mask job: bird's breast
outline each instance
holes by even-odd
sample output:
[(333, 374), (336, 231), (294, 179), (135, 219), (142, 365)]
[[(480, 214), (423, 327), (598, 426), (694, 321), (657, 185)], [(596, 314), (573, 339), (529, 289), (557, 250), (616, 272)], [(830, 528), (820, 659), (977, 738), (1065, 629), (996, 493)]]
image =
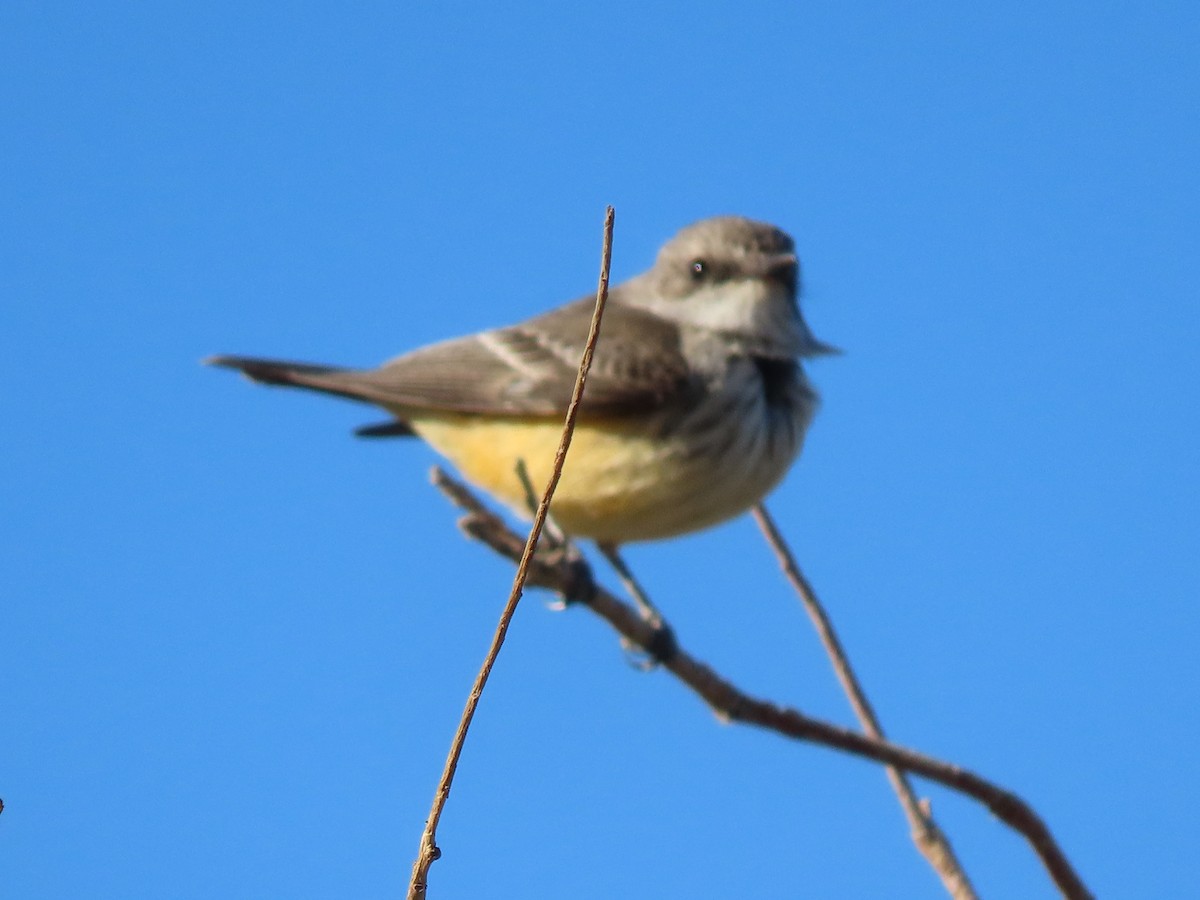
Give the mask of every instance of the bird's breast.
[[(617, 543), (665, 538), (711, 526), (741, 513), (762, 499), (782, 478), (799, 452), (816, 400), (797, 369), (784, 379), (780, 371), (764, 375), (757, 364), (747, 360), (732, 366), (719, 381), (684, 404), (624, 418), (579, 418), (550, 513), (570, 535)], [(518, 459), (524, 462), (536, 493), (546, 486), (562, 429), (561, 421), (538, 418), (504, 418), (424, 412), (409, 419), (414, 430), (474, 482), (528, 518), (526, 492), (516, 470)]]

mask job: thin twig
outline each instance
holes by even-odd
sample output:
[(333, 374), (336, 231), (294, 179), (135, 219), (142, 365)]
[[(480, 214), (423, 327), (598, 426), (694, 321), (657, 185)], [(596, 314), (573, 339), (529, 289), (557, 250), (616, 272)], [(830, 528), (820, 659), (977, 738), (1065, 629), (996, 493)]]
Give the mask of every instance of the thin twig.
[[(832, 664), (837, 677), (864, 732), (880, 741), (884, 739), (882, 728), (857, 678), (829, 617), (811, 585), (801, 570), (764, 504), (760, 502), (751, 511), (791, 585), (796, 591)], [(977, 900), (977, 896), (948, 839), (938, 826), (926, 806), (918, 798), (905, 774), (893, 765), (884, 769), (910, 826), (911, 836), (917, 848), (940, 878), (947, 892), (956, 900)]]
[[(519, 457), (515, 465), (515, 473), (522, 486), (525, 497), (526, 506), (532, 516), (536, 514), (539, 498), (530, 478), (524, 459)], [(542, 540), (549, 543), (553, 546), (563, 546), (568, 542), (564, 531), (557, 524), (553, 516), (547, 512), (543, 529)]]
[[(695, 692), (722, 719), (759, 726), (787, 737), (811, 742), (882, 763), (931, 780), (978, 800), (1003, 822), (1026, 838), (1062, 894), (1070, 900), (1086, 900), (1092, 896), (1043, 821), (1020, 797), (966, 769), (890, 742), (804, 715), (798, 711), (751, 697), (680, 648), (661, 664)], [(594, 583), (586, 563), (578, 554), (538, 551), (529, 566), (528, 584), (558, 592), (567, 602), (586, 606), (605, 620), (625, 640), (650, 654), (658, 631), (645, 621), (636, 609)], [(458, 523), (465, 533), (513, 560), (521, 557), (522, 540), (465, 486), (436, 468), (432, 479), (456, 505), (468, 512)]]
[(555, 458), (551, 476), (539, 503), (528, 537), (524, 544), (514, 582), (486, 656), (474, 682), (454, 737), (420, 842), (418, 855), (414, 863), (407, 896), (411, 900), (422, 900), (426, 896), (428, 873), (432, 863), (441, 855), (436, 843), (436, 831), (466, 739), (466, 735), (522, 594), (537, 544), (572, 438), (580, 402), (593, 356), (608, 292), (614, 213), (610, 205), (605, 214), (601, 269), (595, 307), (588, 336)]

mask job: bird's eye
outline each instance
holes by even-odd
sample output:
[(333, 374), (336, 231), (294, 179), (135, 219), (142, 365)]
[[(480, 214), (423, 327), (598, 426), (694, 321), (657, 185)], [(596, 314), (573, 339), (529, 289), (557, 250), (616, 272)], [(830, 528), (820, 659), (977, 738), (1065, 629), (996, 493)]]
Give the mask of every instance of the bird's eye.
[(705, 278), (708, 273), (708, 264), (702, 259), (694, 259), (690, 265), (691, 276), (694, 281), (699, 281)]

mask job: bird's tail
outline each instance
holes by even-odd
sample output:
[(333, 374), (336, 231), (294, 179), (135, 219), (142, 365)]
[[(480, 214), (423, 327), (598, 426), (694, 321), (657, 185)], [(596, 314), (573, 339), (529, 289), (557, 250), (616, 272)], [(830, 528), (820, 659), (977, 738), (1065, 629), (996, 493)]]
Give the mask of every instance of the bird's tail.
[[(361, 402), (381, 405), (387, 399), (376, 385), (360, 371), (346, 368), (240, 356), (218, 355), (203, 360), (204, 364), (235, 369), (251, 380), (262, 384), (298, 387)], [(366, 437), (407, 436), (413, 433), (407, 424), (399, 419), (393, 421), (359, 429), (356, 433)]]
[(367, 402), (372, 402), (361, 390), (356, 390), (353, 377), (347, 378), (354, 370), (337, 367), (249, 357), (219, 355), (204, 359), (204, 364), (234, 369), (241, 372), (252, 381), (267, 384), (300, 387)]

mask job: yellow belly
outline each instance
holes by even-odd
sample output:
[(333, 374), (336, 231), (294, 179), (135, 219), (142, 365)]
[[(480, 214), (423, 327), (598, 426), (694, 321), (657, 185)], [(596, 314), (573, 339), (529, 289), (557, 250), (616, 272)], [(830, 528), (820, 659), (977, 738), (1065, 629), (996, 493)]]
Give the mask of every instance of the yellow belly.
[[(699, 453), (681, 437), (663, 437), (647, 430), (644, 423), (581, 421), (577, 425), (550, 511), (554, 520), (571, 535), (616, 543), (664, 538), (704, 528), (739, 514), (760, 500), (783, 476), (799, 448), (798, 443), (774, 452), (754, 454), (748, 442), (731, 441), (733, 451), (724, 457)], [(530, 515), (524, 488), (516, 473), (517, 460), (523, 460), (538, 495), (548, 482), (563, 423), (544, 419), (486, 419), (470, 415), (409, 413), (406, 417), (413, 430), (447, 458), (470, 480), (528, 519)]]

